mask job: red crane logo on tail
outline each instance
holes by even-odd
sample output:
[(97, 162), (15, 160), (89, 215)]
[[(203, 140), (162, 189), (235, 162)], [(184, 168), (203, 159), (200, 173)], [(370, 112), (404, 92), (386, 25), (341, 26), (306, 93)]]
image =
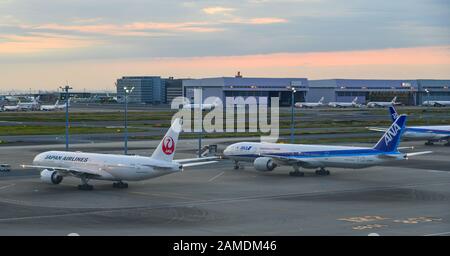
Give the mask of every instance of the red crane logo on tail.
[(167, 155), (171, 155), (174, 151), (175, 147), (175, 143), (173, 139), (169, 136), (165, 136), (162, 142), (162, 151)]

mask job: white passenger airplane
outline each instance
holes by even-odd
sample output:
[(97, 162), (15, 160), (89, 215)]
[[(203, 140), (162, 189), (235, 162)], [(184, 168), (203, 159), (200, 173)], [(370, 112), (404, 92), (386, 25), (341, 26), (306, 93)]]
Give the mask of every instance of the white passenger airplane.
[(390, 102), (369, 102), (367, 103), (367, 107), (372, 107), (370, 108), (379, 107), (387, 107), (392, 106), (398, 104), (396, 101), (397, 99), (396, 95)]
[[(57, 100), (54, 105), (41, 105), (40, 110), (43, 111), (48, 111), (61, 110), (66, 108), (66, 103), (60, 104), (59, 105), (59, 100)], [(70, 97), (69, 99), (69, 106), (70, 104)]]
[[(405, 128), (403, 136), (406, 138), (414, 140), (427, 140), (426, 145), (433, 145), (434, 142), (444, 141), (448, 142), (444, 146), (450, 146), (450, 125), (436, 125), (434, 126), (409, 126)], [(391, 120), (395, 120), (398, 116), (398, 114), (394, 107), (389, 107), (389, 112)], [(385, 132), (387, 128), (369, 127), (369, 130), (376, 131), (380, 131)]]
[(73, 176), (81, 179), (82, 184), (77, 187), (81, 190), (92, 190), (93, 186), (88, 184), (89, 179), (116, 181), (112, 184), (116, 188), (127, 188), (128, 184), (122, 181), (138, 181), (153, 178), (164, 175), (180, 172), (186, 167), (195, 166), (213, 163), (218, 161), (212, 161), (217, 157), (197, 158), (189, 159), (173, 160), (179, 135), (182, 127), (181, 120), (177, 118), (172, 125), (154, 152), (151, 157), (92, 153), (57, 151), (49, 151), (38, 154), (34, 159), (32, 165), (22, 165), (23, 168), (30, 168), (41, 169), (41, 181), (51, 184), (59, 184), (65, 176)]
[(38, 101), (40, 97), (40, 96), (36, 97), (31, 97), (32, 102), (22, 102), (19, 100), (17, 104), (18, 105), (8, 106), (4, 106), (4, 110), (7, 111), (15, 111), (24, 110), (22, 111), (31, 110), (37, 110), (41, 109), (39, 107), (40, 103)]
[(59, 100), (57, 100), (54, 105), (41, 105), (40, 108), (41, 111), (50, 111), (57, 110), (58, 108), (58, 106)]
[(295, 103), (295, 107), (300, 108), (311, 108), (323, 106), (324, 97), (320, 97), (322, 98), (317, 102), (301, 102)]
[(216, 98), (216, 99), (212, 104), (204, 103), (200, 104), (196, 103), (192, 104), (191, 103), (185, 104), (184, 103), (182, 109), (199, 109), (201, 108), (203, 110), (211, 110), (216, 107), (220, 105), (221, 104), (220, 99), (221, 98)]
[(228, 146), (224, 152), (224, 157), (235, 161), (235, 169), (239, 168), (239, 161), (253, 162), (255, 169), (259, 171), (272, 171), (276, 166), (283, 165), (292, 166), (295, 171), (290, 173), (291, 176), (302, 176), (305, 174), (299, 171), (300, 167), (305, 168), (320, 168), (316, 172), (317, 175), (329, 175), (329, 171), (324, 168), (328, 167), (349, 168), (355, 169), (364, 168), (381, 164), (388, 161), (397, 160), (403, 160), (411, 156), (431, 153), (431, 151), (408, 153), (408, 154), (399, 152), (397, 148), (406, 123), (406, 115), (400, 115), (395, 121), (377, 143), (373, 148), (324, 145), (288, 144), (266, 143), (242, 142)]
[(450, 106), (450, 101), (424, 101), (422, 104), (422, 105), (427, 106), (443, 107)]
[(20, 105), (4, 105), (3, 108), (4, 111), (18, 111), (20, 109), (19, 106)]
[(334, 108), (338, 108), (355, 107), (359, 107), (362, 105), (357, 103), (358, 97), (355, 97), (352, 102), (329, 102), (329, 106)]

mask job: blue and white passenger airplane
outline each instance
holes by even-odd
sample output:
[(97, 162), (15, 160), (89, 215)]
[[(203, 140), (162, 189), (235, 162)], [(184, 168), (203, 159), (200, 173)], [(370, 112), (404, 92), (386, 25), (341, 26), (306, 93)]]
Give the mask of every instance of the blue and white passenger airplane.
[(405, 129), (406, 115), (400, 115), (393, 123), (390, 127), (380, 139), (373, 148), (324, 145), (288, 144), (266, 143), (242, 142), (233, 144), (227, 147), (224, 152), (224, 157), (235, 161), (235, 169), (239, 168), (239, 161), (252, 162), (256, 170), (261, 171), (272, 171), (276, 167), (280, 165), (292, 166), (295, 172), (290, 172), (290, 176), (302, 176), (305, 174), (299, 171), (300, 168), (308, 168), (313, 169), (318, 168), (316, 175), (329, 175), (329, 171), (324, 168), (331, 167), (359, 169), (377, 165), (394, 160), (403, 160), (411, 156), (431, 153), (431, 151), (408, 153), (400, 153), (397, 148), (403, 131)]
[[(433, 145), (434, 142), (444, 141), (448, 142), (444, 146), (450, 146), (450, 125), (436, 125), (434, 126), (409, 126), (405, 128), (403, 136), (406, 138), (416, 140), (427, 140), (426, 145)], [(390, 116), (393, 121), (398, 117), (398, 114), (394, 107), (390, 106), (389, 109)], [(375, 131), (380, 131), (384, 132), (387, 130), (384, 128), (371, 127), (370, 130)]]

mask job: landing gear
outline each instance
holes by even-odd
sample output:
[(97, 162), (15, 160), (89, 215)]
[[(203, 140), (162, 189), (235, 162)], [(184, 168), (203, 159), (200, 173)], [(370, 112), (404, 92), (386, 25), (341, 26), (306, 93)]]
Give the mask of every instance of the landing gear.
[(315, 171), (315, 174), (318, 175), (322, 176), (326, 176), (330, 175), (330, 173), (327, 169), (326, 171), (322, 166), (320, 169)]
[(121, 188), (119, 189), (128, 188), (128, 183), (125, 183), (121, 181), (113, 183), (113, 187), (116, 188)]
[(299, 166), (294, 166), (294, 171), (289, 173), (290, 176), (297, 177), (302, 177), (304, 176), (304, 172), (301, 172)]
[(429, 146), (433, 145), (435, 144), (431, 141), (427, 141), (427, 143), (426, 141), (424, 145)]
[(81, 190), (83, 190), (88, 191), (93, 190), (93, 186), (88, 184), (88, 180), (90, 180), (85, 177), (87, 176), (81, 176), (82, 185), (78, 185), (78, 189)]
[(236, 160), (234, 163), (234, 170), (243, 169), (244, 169), (243, 165), (239, 164), (238, 160), (237, 162)]

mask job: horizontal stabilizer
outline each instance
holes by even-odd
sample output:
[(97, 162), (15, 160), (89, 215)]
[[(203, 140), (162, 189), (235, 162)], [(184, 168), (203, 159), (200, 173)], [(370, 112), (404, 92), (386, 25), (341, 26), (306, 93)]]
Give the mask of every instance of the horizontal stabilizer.
[(189, 167), (198, 166), (210, 164), (219, 162), (217, 161), (206, 161), (208, 162), (203, 162), (189, 163), (181, 165), (184, 167)]
[(386, 132), (387, 128), (377, 127), (365, 127), (371, 131), (384, 132)]
[(209, 161), (219, 159), (219, 157), (215, 156), (211, 156), (213, 157), (204, 157), (196, 158), (182, 159), (178, 159), (173, 161), (178, 163), (182, 164), (185, 163), (198, 162)]
[(407, 152), (406, 157), (415, 156), (426, 154), (429, 154), (433, 152), (434, 151), (425, 151), (421, 152), (418, 152), (408, 153)]

